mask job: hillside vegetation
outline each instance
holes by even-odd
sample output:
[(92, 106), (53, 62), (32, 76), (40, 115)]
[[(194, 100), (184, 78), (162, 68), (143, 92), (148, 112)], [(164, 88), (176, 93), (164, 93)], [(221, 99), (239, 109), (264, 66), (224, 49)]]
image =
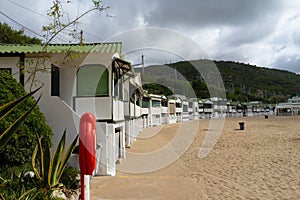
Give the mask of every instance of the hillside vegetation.
[[(227, 99), (231, 99), (234, 101), (251, 101), (260, 100), (267, 103), (273, 103), (286, 101), (289, 97), (297, 95), (300, 91), (300, 75), (288, 71), (266, 68), (241, 63), (226, 61), (194, 60), (196, 61), (183, 61), (166, 65), (158, 65), (145, 67), (144, 73), (142, 77), (145, 89), (152, 93), (161, 94), (168, 94), (171, 92), (158, 85), (163, 85), (178, 94), (184, 94), (190, 97), (207, 98), (211, 96), (208, 91), (206, 82), (209, 82), (211, 87), (219, 88), (223, 81), (226, 91)], [(222, 80), (219, 80), (218, 75), (219, 71)], [(136, 71), (141, 72), (141, 68), (137, 68)], [(156, 85), (152, 83), (158, 83)]]

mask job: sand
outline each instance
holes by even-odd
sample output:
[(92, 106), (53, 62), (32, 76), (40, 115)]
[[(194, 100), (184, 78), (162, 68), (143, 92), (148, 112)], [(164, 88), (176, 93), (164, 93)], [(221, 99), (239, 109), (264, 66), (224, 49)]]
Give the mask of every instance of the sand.
[[(118, 171), (115, 177), (102, 176), (98, 177), (93, 177), (90, 183), (91, 189), (91, 199), (254, 199), (300, 199), (300, 116), (292, 117), (285, 117), (270, 116), (266, 120), (263, 115), (256, 117), (234, 118), (226, 118), (219, 138), (211, 151), (203, 158), (199, 159), (199, 151), (200, 147), (208, 149), (217, 134), (217, 130), (221, 127), (209, 127), (210, 119), (202, 119), (197, 121), (166, 125), (158, 127), (146, 128), (128, 151), (127, 157), (118, 166)], [(239, 130), (239, 121), (245, 121), (245, 130)], [(131, 173), (145, 169), (150, 171), (156, 168), (158, 169), (151, 172), (141, 173)], [(204, 138), (208, 138), (213, 136), (209, 144), (203, 144)], [(183, 151), (185, 147), (189, 147), (183, 154), (174, 159), (176, 155)], [(164, 160), (170, 161), (171, 165), (165, 166)], [(138, 160), (134, 159), (135, 155), (141, 156)], [(169, 148), (168, 144), (172, 144), (169, 151), (163, 151)], [(188, 139), (181, 138), (192, 138), (190, 145)], [(215, 121), (220, 125), (223, 121)], [(195, 137), (193, 137), (193, 130), (195, 130)], [(132, 171), (129, 173), (123, 170)], [(178, 146), (177, 150), (173, 146)]]

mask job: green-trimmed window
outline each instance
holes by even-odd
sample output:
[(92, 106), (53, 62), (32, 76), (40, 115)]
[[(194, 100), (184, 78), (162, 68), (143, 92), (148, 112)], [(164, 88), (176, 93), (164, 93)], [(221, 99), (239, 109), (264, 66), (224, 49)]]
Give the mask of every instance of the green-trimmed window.
[(109, 95), (109, 74), (107, 68), (103, 65), (85, 65), (80, 67), (77, 73), (77, 96), (105, 96)]
[(161, 106), (161, 102), (157, 100), (152, 100), (152, 107), (160, 107)]
[(142, 103), (142, 108), (149, 108), (149, 99), (147, 98), (143, 98)]

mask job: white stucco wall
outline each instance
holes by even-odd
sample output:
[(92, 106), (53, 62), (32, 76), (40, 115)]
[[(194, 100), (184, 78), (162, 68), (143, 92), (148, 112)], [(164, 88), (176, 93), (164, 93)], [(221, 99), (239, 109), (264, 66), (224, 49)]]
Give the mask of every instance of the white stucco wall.
[(112, 117), (112, 105), (111, 98), (109, 97), (82, 97), (78, 98), (75, 98), (75, 111), (79, 114), (77, 115), (81, 116), (86, 112), (90, 112), (94, 115), (96, 119), (104, 120), (111, 119)]
[(18, 57), (1, 57), (0, 62), (0, 68), (11, 68), (12, 70), (12, 74), (14, 78), (18, 81), (19, 81), (19, 69), (17, 65), (18, 65), (20, 58)]

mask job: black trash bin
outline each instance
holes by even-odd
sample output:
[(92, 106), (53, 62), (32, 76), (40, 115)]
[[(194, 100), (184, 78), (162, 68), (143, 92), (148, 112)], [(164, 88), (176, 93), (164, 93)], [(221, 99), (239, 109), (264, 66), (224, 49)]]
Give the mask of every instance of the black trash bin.
[(268, 115), (265, 115), (265, 119), (268, 119)]
[(240, 128), (240, 130), (244, 130), (245, 126), (244, 127), (245, 123), (246, 122), (239, 122)]

